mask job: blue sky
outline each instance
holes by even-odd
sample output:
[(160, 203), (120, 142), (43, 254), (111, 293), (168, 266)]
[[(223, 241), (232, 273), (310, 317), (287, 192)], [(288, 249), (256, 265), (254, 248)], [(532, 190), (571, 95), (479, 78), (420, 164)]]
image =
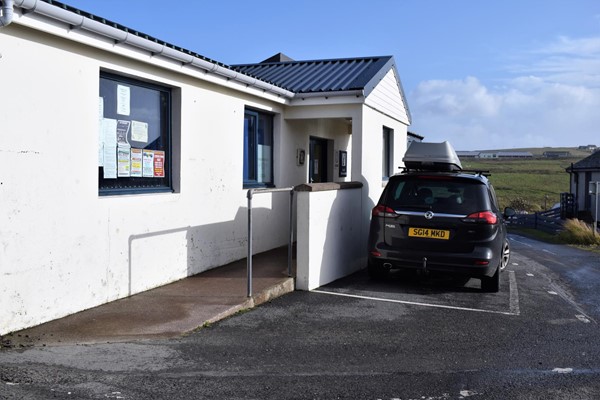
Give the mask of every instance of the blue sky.
[(459, 150), (573, 146), (588, 144), (600, 145), (600, 1), (596, 0), (368, 0), (295, 0), (214, 1), (192, 0), (167, 1), (147, 0), (63, 0), (68, 4), (227, 64), (259, 62), (279, 52), (297, 60), (391, 55), (395, 58), (413, 120), (409, 130), (424, 136), (426, 141), (449, 141)]

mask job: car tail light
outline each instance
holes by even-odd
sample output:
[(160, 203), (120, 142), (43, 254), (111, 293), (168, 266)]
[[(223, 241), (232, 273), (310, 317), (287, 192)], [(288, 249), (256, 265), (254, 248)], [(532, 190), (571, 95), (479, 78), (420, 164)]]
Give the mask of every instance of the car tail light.
[(471, 223), (492, 224), (497, 224), (498, 218), (496, 214), (490, 211), (484, 211), (482, 212), (478, 212), (470, 214), (462, 220), (465, 222)]
[(397, 215), (393, 209), (387, 206), (383, 205), (378, 205), (372, 209), (372, 216), (375, 217), (397, 217)]

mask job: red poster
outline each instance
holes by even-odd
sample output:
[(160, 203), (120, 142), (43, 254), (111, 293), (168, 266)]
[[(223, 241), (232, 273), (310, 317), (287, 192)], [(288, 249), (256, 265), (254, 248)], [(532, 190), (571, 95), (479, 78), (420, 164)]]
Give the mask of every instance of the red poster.
[(165, 156), (165, 152), (163, 151), (155, 151), (154, 154), (154, 177), (163, 178), (164, 178), (165, 174), (164, 170)]

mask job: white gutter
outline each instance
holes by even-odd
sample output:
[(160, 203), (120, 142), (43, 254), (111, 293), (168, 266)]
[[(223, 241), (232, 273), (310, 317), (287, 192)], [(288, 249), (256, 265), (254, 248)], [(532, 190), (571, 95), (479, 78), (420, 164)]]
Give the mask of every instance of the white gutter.
[(235, 71), (231, 69), (206, 60), (168, 46), (125, 31), (45, 2), (40, 0), (3, 0), (3, 5), (0, 9), (2, 13), (0, 17), (0, 29), (10, 24), (13, 18), (14, 6), (57, 20), (70, 25), (72, 29), (81, 29), (112, 39), (117, 43), (129, 45), (149, 52), (153, 55), (159, 55), (182, 63), (186, 65), (191, 65), (230, 80), (290, 99), (294, 97), (294, 93), (274, 85)]
[(298, 93), (295, 95), (296, 99), (314, 98), (321, 97), (327, 98), (332, 97), (352, 96), (359, 97), (364, 97), (364, 91), (359, 89), (359, 90), (334, 91), (326, 92), (320, 92)]

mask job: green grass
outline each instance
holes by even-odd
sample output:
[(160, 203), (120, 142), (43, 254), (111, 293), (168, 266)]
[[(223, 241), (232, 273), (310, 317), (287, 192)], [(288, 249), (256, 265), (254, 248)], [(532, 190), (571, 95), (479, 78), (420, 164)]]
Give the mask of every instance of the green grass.
[(573, 163), (578, 161), (582, 158), (549, 159), (542, 158), (538, 159), (492, 159), (488, 160), (478, 159), (461, 159), (463, 169), (490, 171), (491, 176), (489, 178), (495, 189), (501, 208), (522, 204), (522, 207), (515, 207), (529, 212), (533, 212), (551, 208), (554, 204), (560, 202), (560, 194), (569, 191), (569, 174), (564, 170)]

